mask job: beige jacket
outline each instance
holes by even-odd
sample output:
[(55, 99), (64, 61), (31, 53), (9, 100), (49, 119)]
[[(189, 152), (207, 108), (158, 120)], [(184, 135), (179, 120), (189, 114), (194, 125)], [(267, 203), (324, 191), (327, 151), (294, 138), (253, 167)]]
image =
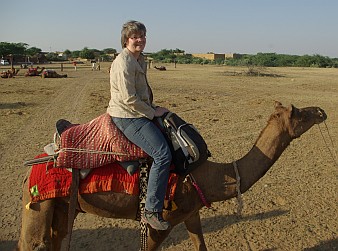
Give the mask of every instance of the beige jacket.
[(147, 66), (143, 56), (141, 54), (138, 60), (131, 54), (128, 49), (124, 48), (122, 52), (118, 55), (111, 65), (110, 74), (110, 83), (111, 99), (107, 111), (112, 117), (127, 118), (131, 118), (146, 117), (153, 120), (155, 110), (152, 104), (152, 91), (147, 81), (146, 74)]

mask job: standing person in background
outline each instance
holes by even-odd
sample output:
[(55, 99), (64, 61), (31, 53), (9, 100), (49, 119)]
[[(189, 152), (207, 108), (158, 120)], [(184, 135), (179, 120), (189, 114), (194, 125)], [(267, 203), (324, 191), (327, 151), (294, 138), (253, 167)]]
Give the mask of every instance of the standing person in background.
[(77, 71), (77, 65), (76, 61), (73, 62), (74, 70)]
[(110, 71), (110, 85), (111, 97), (107, 111), (116, 125), (130, 141), (137, 145), (153, 158), (153, 162), (149, 174), (148, 188), (146, 198), (145, 210), (141, 216), (141, 220), (157, 230), (165, 230), (169, 228), (170, 224), (162, 218), (162, 213), (172, 156), (169, 146), (164, 136), (160, 130), (153, 122), (154, 117), (159, 117), (168, 112), (168, 109), (154, 105), (152, 91), (147, 81), (146, 73), (147, 69), (146, 63), (142, 53), (146, 44), (146, 27), (141, 23), (137, 21), (129, 21), (123, 25), (121, 33), (121, 39), (122, 51), (112, 63)]

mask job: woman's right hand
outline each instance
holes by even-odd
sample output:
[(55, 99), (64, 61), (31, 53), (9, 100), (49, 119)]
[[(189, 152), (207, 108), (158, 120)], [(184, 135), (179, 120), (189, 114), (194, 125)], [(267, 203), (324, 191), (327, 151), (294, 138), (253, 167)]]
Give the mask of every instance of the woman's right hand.
[(166, 113), (170, 111), (166, 108), (158, 106), (158, 107), (155, 108), (155, 115), (153, 116), (157, 117), (160, 117)]

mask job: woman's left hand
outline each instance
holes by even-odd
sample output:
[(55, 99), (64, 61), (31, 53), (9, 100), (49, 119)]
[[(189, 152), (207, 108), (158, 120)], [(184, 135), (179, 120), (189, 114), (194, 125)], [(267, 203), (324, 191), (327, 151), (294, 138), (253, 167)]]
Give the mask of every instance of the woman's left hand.
[(166, 108), (158, 106), (158, 107), (155, 108), (155, 117), (160, 117), (166, 113), (170, 111)]

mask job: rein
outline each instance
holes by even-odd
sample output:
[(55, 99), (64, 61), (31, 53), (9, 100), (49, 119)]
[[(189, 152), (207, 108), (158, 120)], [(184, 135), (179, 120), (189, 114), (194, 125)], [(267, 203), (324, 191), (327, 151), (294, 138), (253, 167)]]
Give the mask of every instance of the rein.
[[(331, 149), (326, 140), (325, 139), (324, 135), (318, 123), (318, 127), (319, 129), (325, 144), (325, 145), (327, 148), (336, 166), (338, 166), (337, 159), (337, 155), (335, 150), (331, 151)], [(324, 122), (328, 136), (329, 136), (331, 142), (331, 146), (333, 149), (337, 149), (334, 146), (334, 144), (331, 136), (327, 125), (325, 121)]]
[[(240, 216), (242, 214), (243, 204), (242, 195), (240, 189), (240, 177), (238, 169), (237, 162), (235, 161), (234, 160), (233, 165), (236, 176), (236, 181), (237, 201), (238, 203), (237, 212), (236, 214)], [(208, 207), (206, 208), (211, 208), (211, 203), (208, 202), (205, 197), (202, 191), (198, 185), (195, 179), (191, 173), (188, 175), (201, 200), (204, 206)]]
[(198, 185), (195, 179), (190, 172), (188, 175), (192, 183), (192, 184), (196, 190), (204, 206), (208, 207), (206, 208), (211, 208), (211, 204), (208, 202), (207, 201), (202, 191)]
[(240, 177), (238, 169), (237, 162), (235, 161), (234, 160), (233, 164), (236, 175), (236, 183), (237, 199), (238, 204), (237, 211), (237, 215), (241, 216), (240, 215), (242, 214), (243, 204), (242, 195), (240, 189)]

